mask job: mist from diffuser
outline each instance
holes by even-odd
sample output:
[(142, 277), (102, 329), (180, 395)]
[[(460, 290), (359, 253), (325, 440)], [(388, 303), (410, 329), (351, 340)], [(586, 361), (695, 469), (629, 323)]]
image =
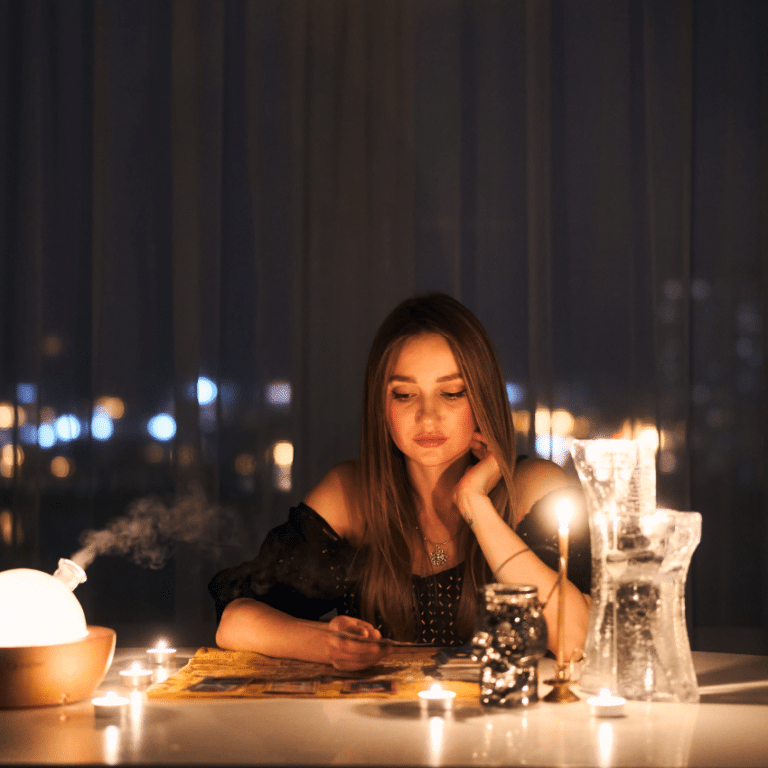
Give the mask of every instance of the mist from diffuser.
[(19, 568), (0, 572), (0, 646), (5, 648), (54, 645), (78, 641), (89, 635), (83, 610), (72, 590), (85, 579), (85, 573), (70, 561), (63, 559), (59, 563), (59, 568), (53, 576), (38, 570)]
[(154, 569), (161, 569), (180, 547), (195, 547), (201, 557), (217, 558), (231, 549), (239, 552), (244, 538), (243, 523), (237, 510), (209, 503), (202, 487), (196, 486), (169, 505), (154, 495), (132, 501), (124, 515), (112, 519), (104, 529), (84, 531), (78, 539), (82, 547), (70, 557), (81, 569), (88, 569), (96, 557), (104, 555), (127, 558), (139, 566)]

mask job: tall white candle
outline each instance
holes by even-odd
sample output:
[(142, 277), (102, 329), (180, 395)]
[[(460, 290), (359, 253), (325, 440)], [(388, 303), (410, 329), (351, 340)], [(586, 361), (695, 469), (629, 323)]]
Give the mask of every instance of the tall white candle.
[(558, 596), (558, 638), (556, 650), (557, 677), (561, 679), (565, 665), (565, 586), (567, 578), (569, 535), (569, 528), (574, 512), (573, 502), (567, 498), (562, 498), (557, 502), (556, 511), (558, 523), (559, 555)]

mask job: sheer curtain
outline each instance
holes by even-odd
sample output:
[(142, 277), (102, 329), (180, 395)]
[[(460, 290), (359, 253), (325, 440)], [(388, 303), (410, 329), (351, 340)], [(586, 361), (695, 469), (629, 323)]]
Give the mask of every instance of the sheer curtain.
[[(666, 506), (702, 511), (704, 536), (694, 558), (688, 607), (697, 647), (768, 650), (763, 630), (768, 612), (765, 379), (767, 15), (763, 2), (564, 0), (136, 0), (129, 2), (3, 0), (0, 6), (2, 117), (0, 336), (0, 567), (55, 568), (57, 559), (77, 551), (84, 531), (105, 529), (152, 498), (159, 500), (144, 523), (168, 543), (158, 569), (124, 549), (98, 556), (78, 592), (89, 622), (116, 627), (122, 645), (165, 627), (177, 642), (211, 643), (213, 614), (204, 584), (221, 565), (250, 557), (266, 533), (333, 463), (356, 455), (362, 375), (370, 338), (389, 309), (405, 296), (439, 289), (459, 297), (479, 315), (497, 344), (519, 430), (519, 449), (567, 463), (568, 440), (578, 436), (642, 435), (657, 442), (659, 498)], [(184, 518), (190, 525), (167, 529), (161, 520)]]

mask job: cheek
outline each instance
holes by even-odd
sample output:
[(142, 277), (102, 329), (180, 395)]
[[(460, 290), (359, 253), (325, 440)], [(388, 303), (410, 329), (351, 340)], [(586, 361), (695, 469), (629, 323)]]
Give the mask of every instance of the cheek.
[(402, 414), (398, 413), (397, 409), (389, 405), (386, 411), (386, 417), (387, 425), (390, 436), (396, 444), (399, 444), (400, 437), (403, 427), (403, 418)]
[(463, 431), (467, 433), (470, 439), (477, 429), (477, 424), (471, 408), (468, 403), (466, 408), (462, 413), (460, 417), (460, 423)]

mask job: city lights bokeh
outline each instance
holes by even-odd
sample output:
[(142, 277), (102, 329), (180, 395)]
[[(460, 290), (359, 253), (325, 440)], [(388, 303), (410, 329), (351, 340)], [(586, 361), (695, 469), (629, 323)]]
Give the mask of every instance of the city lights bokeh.
[[(95, 400), (89, 416), (74, 409), (62, 412), (38, 401), (39, 393), (35, 386), (24, 383), (16, 385), (16, 402), (0, 402), (0, 477), (10, 478), (22, 469), (27, 458), (25, 448), (56, 452), (46, 462), (50, 476), (59, 480), (73, 477), (79, 470), (71, 451), (82, 441), (104, 444), (118, 438), (146, 440), (141, 454), (148, 465), (156, 465), (174, 455), (183, 463), (188, 458), (189, 446), (174, 447), (178, 427), (170, 397), (155, 413), (141, 422), (137, 414), (132, 414), (123, 399), (114, 395), (102, 395)], [(539, 404), (533, 413), (525, 407), (527, 395), (525, 385), (508, 380), (506, 391), (522, 452), (533, 442), (536, 454), (564, 466), (569, 460), (572, 440), (599, 437), (640, 439), (651, 443), (658, 456), (658, 472), (673, 475), (679, 468), (678, 454), (684, 447), (684, 437), (669, 429), (659, 431), (651, 419), (627, 418), (615, 426), (599, 423), (593, 412), (589, 417), (563, 407), (551, 408)], [(234, 476), (248, 488), (263, 467), (272, 467), (272, 488), (282, 492), (291, 491), (295, 445), (288, 439), (272, 440), (265, 454), (256, 447), (236, 450), (227, 461)], [(188, 394), (197, 400), (199, 407), (199, 426), (204, 435), (214, 433), (231, 413), (234, 385), (226, 382), (219, 384), (204, 375), (188, 383)], [(264, 403), (270, 411), (285, 414), (293, 399), (292, 382), (276, 378), (264, 385)], [(229, 396), (219, 405), (219, 398), (228, 392)]]

